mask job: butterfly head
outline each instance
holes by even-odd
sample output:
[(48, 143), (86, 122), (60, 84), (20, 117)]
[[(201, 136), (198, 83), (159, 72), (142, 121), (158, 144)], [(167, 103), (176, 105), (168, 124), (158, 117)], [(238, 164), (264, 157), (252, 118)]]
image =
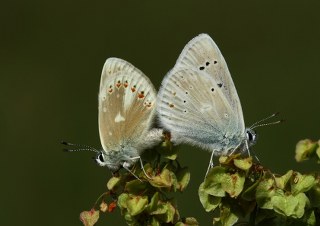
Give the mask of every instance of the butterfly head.
[(100, 153), (99, 151), (94, 159), (97, 164), (102, 167), (108, 166), (107, 167), (112, 171), (117, 171), (120, 167), (122, 164), (121, 159), (117, 152), (112, 151), (110, 152), (100, 151)]
[(258, 136), (256, 132), (257, 131), (255, 131), (252, 129), (251, 128), (247, 128), (246, 131), (246, 139), (250, 147), (251, 146), (252, 146), (256, 144)]
[(95, 158), (95, 161), (98, 165), (103, 167), (106, 166), (112, 171), (117, 171), (121, 167), (125, 167), (129, 168), (130, 167), (136, 162), (136, 158), (133, 157), (138, 156), (139, 156), (138, 151), (134, 148), (130, 146), (122, 145), (118, 148), (120, 149), (113, 150), (107, 149), (109, 150), (102, 150), (98, 152)]

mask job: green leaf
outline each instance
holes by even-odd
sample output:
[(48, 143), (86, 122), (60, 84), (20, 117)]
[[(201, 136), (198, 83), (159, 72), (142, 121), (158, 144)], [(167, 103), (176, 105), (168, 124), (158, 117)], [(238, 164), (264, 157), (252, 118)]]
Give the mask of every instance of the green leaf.
[(163, 187), (165, 187), (169, 188), (173, 185), (172, 172), (165, 168), (164, 168), (160, 174), (161, 175), (155, 176), (149, 182), (152, 186), (160, 188)]
[(291, 192), (295, 195), (302, 192), (305, 192), (311, 189), (314, 185), (315, 184), (315, 180), (314, 176), (310, 175), (301, 175), (300, 173), (296, 172), (294, 177), (292, 178), (291, 183)]
[(161, 226), (161, 223), (158, 221), (159, 220), (154, 217), (152, 217), (151, 220), (151, 226)]
[(233, 213), (229, 207), (228, 207), (225, 206), (220, 209), (220, 219), (222, 226), (231, 226), (233, 225), (238, 221), (239, 217), (235, 214)]
[(198, 226), (199, 224), (195, 218), (193, 217), (187, 217), (184, 222), (186, 226)]
[(219, 159), (219, 163), (224, 164), (229, 164), (230, 162), (229, 160), (228, 162), (229, 158), (228, 156), (220, 156)]
[(320, 163), (320, 139), (318, 142), (318, 148), (316, 150), (316, 154), (318, 158), (318, 163)]
[(80, 219), (84, 225), (85, 226), (92, 226), (98, 221), (99, 217), (99, 211), (97, 210), (92, 209), (89, 211), (84, 211), (80, 213)]
[(219, 163), (224, 166), (225, 165), (232, 166), (235, 159), (239, 158), (242, 155), (240, 154), (235, 154), (231, 155), (225, 156), (220, 156), (219, 159)]
[(126, 193), (123, 193), (118, 197), (118, 201), (117, 202), (120, 209), (126, 209), (127, 207), (127, 200), (129, 197), (130, 196)]
[(211, 195), (220, 197), (224, 197), (226, 191), (230, 196), (231, 197), (236, 197), (240, 194), (243, 189), (244, 184), (245, 180), (245, 176), (244, 173), (240, 172), (235, 172), (237, 173), (231, 174), (227, 173), (225, 168), (218, 166), (214, 167), (214, 169), (213, 167), (207, 176), (204, 183), (203, 188), (206, 193)]
[(167, 202), (169, 203), (167, 203), (168, 207), (167, 213), (159, 217), (162, 218), (164, 222), (169, 223), (169, 222), (173, 223), (174, 218), (176, 210), (175, 209), (171, 204), (172, 203)]
[(252, 165), (252, 157), (248, 157), (250, 158), (240, 159), (234, 159), (234, 165), (238, 168), (242, 170), (246, 171), (250, 169)]
[[(146, 174), (150, 176), (153, 175), (153, 168), (150, 163), (148, 163), (143, 166), (146, 173)], [(142, 171), (144, 170), (140, 170), (139, 176), (140, 178), (144, 178), (149, 181), (149, 178), (147, 178), (144, 172)]]
[(178, 149), (174, 148), (172, 148), (172, 143), (170, 141), (166, 141), (162, 143), (161, 147), (157, 149), (158, 153), (164, 157), (165, 158), (172, 160), (176, 160), (177, 156)]
[(166, 203), (161, 202), (161, 203), (158, 204), (156, 210), (155, 210), (151, 212), (150, 211), (150, 215), (158, 215), (165, 214), (167, 211), (167, 207)]
[(150, 215), (156, 215), (158, 219), (162, 220), (161, 221), (166, 223), (173, 222), (174, 217), (176, 209), (175, 211), (175, 209), (171, 204), (170, 202), (165, 202), (167, 203), (161, 203), (158, 205), (156, 210), (150, 213)]
[(256, 190), (260, 182), (260, 178), (254, 182), (251, 186), (247, 187), (247, 189), (242, 192), (241, 196), (244, 200), (249, 201), (254, 201), (256, 197)]
[(320, 208), (320, 183), (319, 179), (317, 179), (317, 183), (308, 191), (308, 195), (310, 199), (311, 206), (313, 207)]
[(131, 216), (135, 216), (143, 212), (146, 207), (148, 203), (148, 197), (144, 196), (136, 196), (130, 195), (126, 202), (127, 208), (128, 211)]
[(262, 181), (261, 181), (257, 187), (256, 194), (256, 198), (258, 206), (263, 209), (272, 209), (273, 207), (273, 203), (272, 205), (271, 199), (275, 194), (276, 193), (276, 189), (274, 187), (274, 181), (271, 179), (266, 179)]
[(160, 193), (156, 192), (151, 199), (150, 203), (148, 204), (147, 208), (146, 208), (149, 213), (155, 211), (156, 211), (158, 205), (159, 199), (159, 194)]
[(245, 180), (245, 176), (244, 173), (240, 172), (236, 172), (236, 173), (229, 175), (231, 174), (227, 174), (224, 181), (222, 183), (222, 187), (230, 196), (231, 197), (236, 197), (240, 194), (243, 189), (244, 184)]
[(107, 186), (108, 190), (112, 190), (117, 186), (120, 181), (120, 178), (118, 177), (113, 177), (107, 182)]
[(203, 186), (203, 190), (208, 194), (219, 197), (224, 197), (225, 195), (225, 191), (222, 187), (222, 185), (228, 176), (228, 175), (226, 172), (225, 168), (218, 166), (212, 168), (205, 179)]
[(217, 197), (207, 194), (203, 188), (204, 184), (204, 181), (200, 186), (198, 192), (200, 200), (200, 201), (202, 205), (207, 212), (209, 212), (213, 210), (219, 205), (221, 201), (221, 197)]
[(274, 209), (276, 212), (285, 216), (288, 216), (296, 218), (301, 218), (303, 215), (305, 206), (308, 201), (308, 199), (304, 193), (301, 193), (295, 196), (291, 195), (286, 195), (283, 193), (280, 195), (278, 192), (277, 195), (273, 196), (271, 199)]
[(180, 169), (176, 172), (177, 184), (177, 189), (181, 191), (183, 191), (187, 186), (190, 180), (190, 172), (188, 168), (186, 167)]
[(125, 187), (125, 191), (126, 191), (131, 194), (140, 194), (142, 193), (147, 189), (148, 185), (147, 183), (144, 183), (137, 179), (133, 179), (135, 180), (132, 180), (126, 183)]
[(300, 162), (308, 159), (314, 155), (319, 147), (319, 144), (316, 142), (314, 142), (309, 139), (305, 139), (298, 142), (296, 146), (296, 153), (295, 158), (297, 162)]
[(124, 217), (126, 221), (129, 225), (133, 225), (135, 221), (134, 217), (127, 211), (123, 211), (125, 212), (121, 214), (125, 216)]
[(177, 226), (199, 226), (199, 224), (196, 219), (192, 217), (187, 217), (189, 218), (186, 218), (182, 221), (184, 222), (178, 222), (174, 225)]
[(308, 211), (304, 216), (306, 224), (306, 225), (311, 226), (317, 225), (316, 224), (316, 218), (314, 212), (315, 211)]
[(288, 181), (289, 181), (293, 173), (293, 170), (289, 170), (286, 174), (280, 177), (275, 177), (276, 186), (281, 189), (285, 189), (286, 186)]

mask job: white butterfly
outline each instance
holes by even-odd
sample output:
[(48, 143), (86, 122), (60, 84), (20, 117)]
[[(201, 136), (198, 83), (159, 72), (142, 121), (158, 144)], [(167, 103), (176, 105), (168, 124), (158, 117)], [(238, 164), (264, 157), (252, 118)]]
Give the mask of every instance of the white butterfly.
[[(68, 151), (89, 150), (97, 152), (96, 161), (100, 166), (107, 166), (111, 171), (115, 171), (122, 167), (131, 172), (129, 167), (139, 159), (143, 170), (144, 170), (140, 156), (142, 151), (155, 145), (161, 141), (162, 137), (162, 129), (151, 129), (152, 123), (155, 115), (156, 105), (156, 91), (150, 80), (139, 70), (129, 63), (121, 59), (115, 58), (108, 58), (105, 63), (102, 71), (98, 101), (99, 102), (98, 109), (99, 130), (101, 143), (103, 148), (101, 151), (82, 145), (83, 149), (66, 150)], [(62, 142), (67, 145), (78, 146), (66, 142)]]
[(158, 96), (158, 109), (160, 123), (163, 127), (171, 132), (172, 141), (178, 143), (188, 143), (197, 145), (212, 152), (208, 171), (212, 163), (213, 155), (225, 155), (237, 149), (247, 149), (256, 142), (256, 133), (250, 128), (245, 128), (243, 114), (239, 98), (226, 63), (219, 49), (209, 35), (205, 34), (200, 34), (189, 42), (185, 47), (179, 57), (174, 67), (165, 77), (162, 83)]

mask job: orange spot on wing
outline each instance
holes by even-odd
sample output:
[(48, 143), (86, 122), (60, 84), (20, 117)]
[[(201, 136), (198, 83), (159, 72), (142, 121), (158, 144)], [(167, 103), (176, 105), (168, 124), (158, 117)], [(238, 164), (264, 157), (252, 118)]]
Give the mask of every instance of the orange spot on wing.
[(107, 91), (110, 93), (112, 93), (113, 89), (111, 88)]
[(126, 89), (128, 86), (128, 81), (124, 81), (126, 82), (123, 84)]
[(118, 81), (116, 85), (118, 89), (121, 85), (122, 85), (120, 81)]
[(144, 91), (142, 91), (138, 94), (138, 98), (144, 98), (145, 96), (144, 95)]
[(136, 91), (136, 86), (135, 84), (132, 88), (131, 86), (131, 91), (134, 92)]

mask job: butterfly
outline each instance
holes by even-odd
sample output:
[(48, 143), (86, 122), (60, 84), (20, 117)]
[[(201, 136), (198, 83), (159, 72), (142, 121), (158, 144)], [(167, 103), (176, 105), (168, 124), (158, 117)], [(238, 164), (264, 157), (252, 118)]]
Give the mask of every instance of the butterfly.
[[(213, 164), (212, 159), (214, 155), (224, 155), (232, 153), (236, 150), (247, 150), (249, 154), (249, 147), (255, 144), (257, 139), (257, 135), (253, 129), (254, 127), (246, 128), (244, 122), (243, 114), (240, 100), (233, 82), (225, 60), (216, 44), (208, 34), (200, 34), (194, 38), (185, 46), (174, 67), (167, 74), (163, 80), (158, 95), (158, 104), (157, 108), (160, 124), (171, 133), (172, 141), (177, 144), (180, 143), (187, 143), (195, 145), (212, 152), (207, 173)], [(260, 123), (266, 119), (257, 122)]]
[[(129, 171), (136, 177), (129, 169), (137, 160), (140, 160), (141, 166), (144, 172), (142, 161), (140, 156), (142, 151), (155, 145), (162, 140), (162, 129), (152, 129), (152, 125), (156, 110), (156, 100), (157, 94), (155, 89), (149, 78), (138, 69), (128, 62), (118, 58), (108, 58), (105, 63), (102, 72), (98, 100), (98, 118), (100, 139), (103, 149), (99, 150), (92, 148), (76, 149), (67, 151), (90, 150), (97, 153), (95, 160), (98, 165), (102, 166), (106, 166), (112, 171), (116, 171), (122, 167)], [(74, 145), (69, 143), (64, 143), (68, 145)]]

